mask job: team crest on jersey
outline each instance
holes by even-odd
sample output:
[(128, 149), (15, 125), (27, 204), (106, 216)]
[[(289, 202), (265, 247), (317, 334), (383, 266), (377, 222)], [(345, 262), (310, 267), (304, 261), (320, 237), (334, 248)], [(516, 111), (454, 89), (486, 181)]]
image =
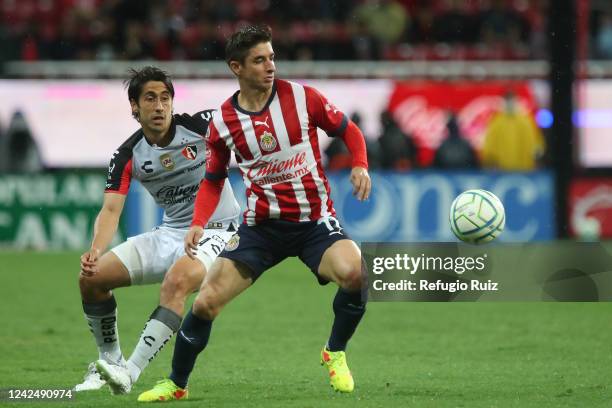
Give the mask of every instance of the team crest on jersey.
[(232, 251), (238, 248), (239, 244), (239, 240), (240, 238), (238, 234), (234, 234), (229, 240), (226, 244), (225, 249), (225, 251)]
[(277, 146), (277, 142), (273, 135), (269, 132), (268, 131), (264, 131), (261, 137), (260, 141), (260, 145), (263, 150), (267, 152), (270, 152), (275, 150)]
[(197, 146), (195, 145), (187, 145), (181, 152), (183, 156), (189, 160), (195, 160), (195, 159), (197, 155)]
[(169, 153), (167, 153), (160, 156), (160, 160), (161, 164), (164, 168), (165, 169), (169, 171), (174, 169), (175, 165), (174, 161)]

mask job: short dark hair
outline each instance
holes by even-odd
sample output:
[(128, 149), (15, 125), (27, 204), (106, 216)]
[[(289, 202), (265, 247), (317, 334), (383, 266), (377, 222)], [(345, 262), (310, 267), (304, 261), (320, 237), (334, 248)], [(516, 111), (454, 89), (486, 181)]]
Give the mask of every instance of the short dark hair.
[(237, 61), (243, 64), (249, 50), (257, 44), (267, 42), (271, 42), (272, 38), (272, 33), (271, 28), (267, 25), (250, 25), (244, 27), (233, 33), (226, 44), (225, 51), (225, 58), (228, 65), (231, 61)]
[(168, 73), (154, 66), (146, 66), (140, 69), (131, 68), (128, 70), (129, 76), (124, 82), (125, 87), (127, 88), (129, 101), (133, 100), (138, 101), (145, 84), (150, 81), (158, 81), (164, 83), (172, 98), (174, 98), (174, 89), (171, 77)]

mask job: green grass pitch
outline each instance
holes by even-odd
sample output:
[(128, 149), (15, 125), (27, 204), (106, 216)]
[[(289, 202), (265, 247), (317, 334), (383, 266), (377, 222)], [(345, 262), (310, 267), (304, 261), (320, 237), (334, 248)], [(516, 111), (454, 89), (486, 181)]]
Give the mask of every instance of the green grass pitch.
[[(612, 304), (510, 303), (372, 303), (348, 350), (348, 360), (356, 381), (356, 391), (350, 395), (335, 394), (329, 386), (326, 373), (319, 365), (319, 352), (328, 335), (332, 317), (331, 303), (334, 291), (332, 285), (321, 288), (298, 260), (291, 259), (268, 272), (254, 286), (227, 307), (215, 323), (209, 347), (200, 357), (190, 381), (190, 400), (171, 403), (183, 407), (606, 407), (612, 406)], [(0, 293), (2, 301), (0, 339), (0, 388), (68, 388), (80, 381), (88, 362), (96, 358), (95, 347), (82, 315), (77, 283), (78, 253), (16, 253), (0, 252)], [(142, 405), (136, 402), (137, 395), (168, 374), (173, 346), (172, 341), (144, 373), (130, 395), (115, 397), (110, 395), (108, 389), (80, 394), (72, 402), (19, 402), (11, 406), (125, 407)], [(117, 289), (120, 335), (123, 352), (128, 357), (147, 318), (158, 302), (158, 285)]]

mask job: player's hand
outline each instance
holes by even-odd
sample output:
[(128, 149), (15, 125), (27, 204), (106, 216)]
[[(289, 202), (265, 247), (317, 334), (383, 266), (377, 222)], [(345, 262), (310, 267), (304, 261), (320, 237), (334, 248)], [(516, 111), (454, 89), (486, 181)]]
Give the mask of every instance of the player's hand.
[(370, 177), (366, 168), (360, 167), (355, 167), (351, 170), (350, 180), (353, 186), (353, 195), (356, 196), (359, 201), (368, 200), (371, 190), (371, 181)]
[(92, 248), (83, 254), (80, 259), (80, 265), (81, 267), (80, 274), (84, 276), (91, 276), (95, 275), (98, 271), (98, 261), (100, 254), (100, 250), (96, 248)]
[(195, 254), (196, 256), (198, 244), (203, 235), (204, 229), (200, 226), (192, 226), (185, 237), (185, 246), (184, 244), (186, 254), (192, 259), (196, 259)]

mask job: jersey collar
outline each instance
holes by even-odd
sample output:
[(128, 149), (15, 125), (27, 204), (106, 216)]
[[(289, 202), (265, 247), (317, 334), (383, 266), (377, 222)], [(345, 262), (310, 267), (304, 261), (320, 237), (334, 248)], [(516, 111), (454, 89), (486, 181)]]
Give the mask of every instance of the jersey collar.
[(257, 116), (260, 115), (267, 110), (272, 102), (276, 95), (276, 78), (273, 84), (272, 91), (267, 101), (262, 110), (258, 112), (254, 112), (245, 110), (239, 106), (237, 98), (240, 91), (237, 91), (232, 95), (231, 102), (234, 108), (238, 111), (244, 114)]

